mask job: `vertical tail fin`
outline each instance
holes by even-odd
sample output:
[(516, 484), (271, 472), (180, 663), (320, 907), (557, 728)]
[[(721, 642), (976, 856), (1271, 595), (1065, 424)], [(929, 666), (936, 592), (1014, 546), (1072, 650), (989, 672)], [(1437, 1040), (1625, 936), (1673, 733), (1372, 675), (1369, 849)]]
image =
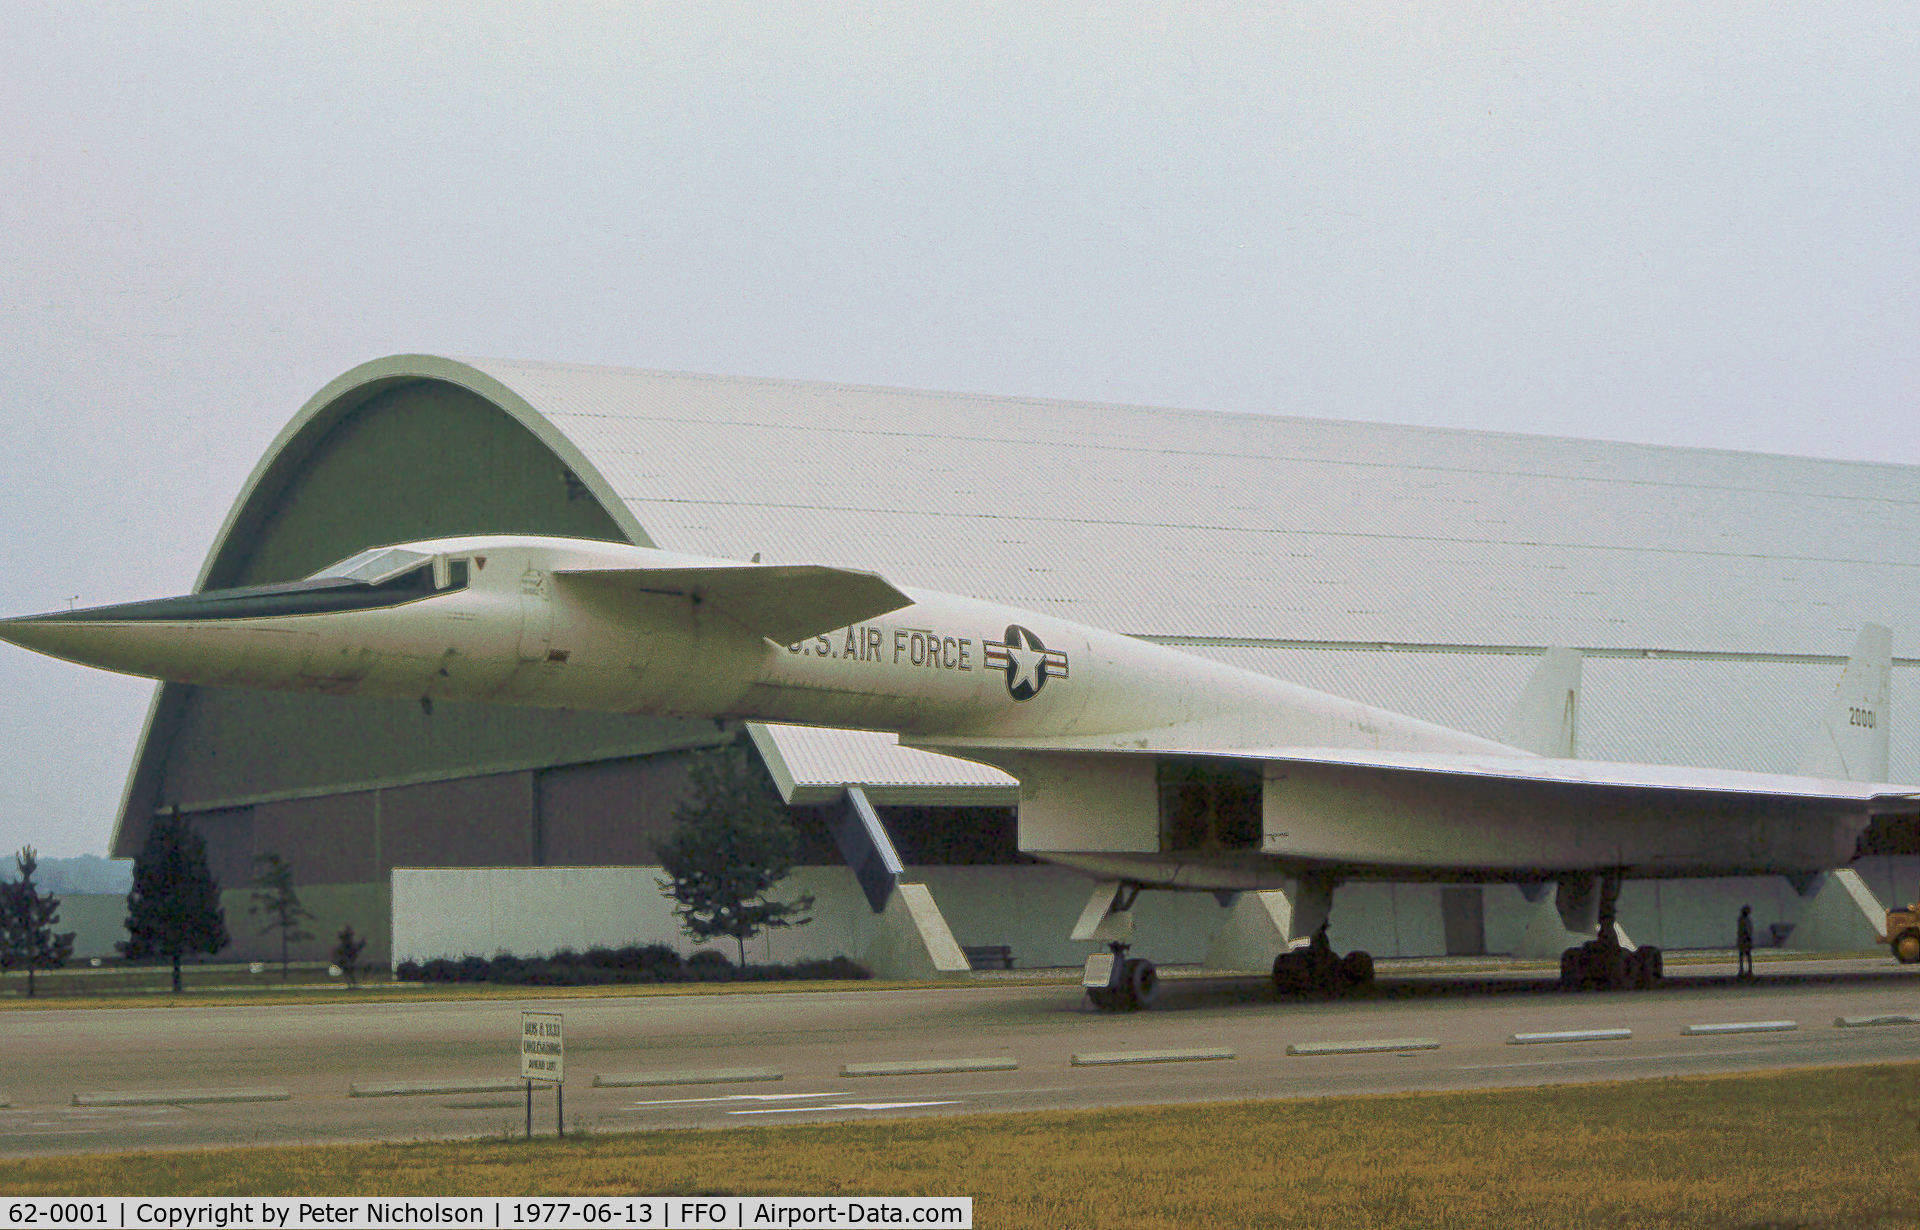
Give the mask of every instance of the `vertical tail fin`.
[(1500, 742), (1544, 756), (1565, 759), (1575, 757), (1577, 744), (1578, 702), (1583, 658), (1577, 650), (1555, 647), (1545, 652), (1498, 736)]
[(1891, 631), (1883, 625), (1864, 624), (1849, 661), (1811, 743), (1797, 770), (1801, 775), (1851, 781), (1886, 781), (1889, 770)]

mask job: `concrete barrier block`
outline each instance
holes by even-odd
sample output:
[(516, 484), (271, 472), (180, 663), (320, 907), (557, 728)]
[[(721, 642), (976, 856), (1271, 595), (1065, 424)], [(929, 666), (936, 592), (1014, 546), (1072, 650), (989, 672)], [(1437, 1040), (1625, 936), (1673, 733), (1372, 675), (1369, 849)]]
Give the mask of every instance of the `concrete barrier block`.
[(1120, 1052), (1073, 1053), (1070, 1061), (1073, 1066), (1103, 1066), (1110, 1065), (1229, 1060), (1236, 1057), (1233, 1050), (1221, 1048), (1177, 1048)]
[(352, 1082), (349, 1088), (349, 1097), (422, 1096), (512, 1092), (523, 1092), (526, 1082), (520, 1079), (450, 1079), (442, 1080), (386, 1082)]
[(1509, 1037), (1508, 1044), (1515, 1045), (1570, 1043), (1578, 1042), (1624, 1040), (1632, 1037), (1632, 1030), (1625, 1028), (1517, 1033)]
[(848, 1063), (841, 1066), (840, 1075), (844, 1077), (861, 1077), (1005, 1071), (1018, 1070), (1018, 1062), (1009, 1058), (965, 1058), (946, 1060)]
[(72, 1103), (75, 1107), (123, 1107), (287, 1101), (291, 1099), (291, 1092), (283, 1088), (243, 1088), (239, 1089), (201, 1090), (111, 1091), (75, 1092)]
[(1286, 1054), (1303, 1056), (1318, 1055), (1382, 1053), (1440, 1049), (1440, 1041), (1426, 1037), (1376, 1040), (1313, 1042), (1288, 1044)]
[(1854, 1028), (1920, 1024), (1920, 1014), (1880, 1014), (1861, 1016), (1843, 1016), (1835, 1019), (1834, 1026), (1840, 1028)]

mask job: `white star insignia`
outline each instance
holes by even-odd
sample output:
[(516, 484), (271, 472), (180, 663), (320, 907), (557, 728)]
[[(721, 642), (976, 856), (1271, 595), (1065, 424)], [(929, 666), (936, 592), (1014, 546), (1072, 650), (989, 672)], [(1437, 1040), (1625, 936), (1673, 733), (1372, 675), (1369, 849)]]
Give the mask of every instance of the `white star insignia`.
[(1034, 692), (1040, 688), (1046, 663), (1045, 652), (1010, 643), (1007, 647), (1007, 655), (1013, 667), (1013, 673), (1009, 680), (1009, 688), (1017, 689), (1024, 685)]

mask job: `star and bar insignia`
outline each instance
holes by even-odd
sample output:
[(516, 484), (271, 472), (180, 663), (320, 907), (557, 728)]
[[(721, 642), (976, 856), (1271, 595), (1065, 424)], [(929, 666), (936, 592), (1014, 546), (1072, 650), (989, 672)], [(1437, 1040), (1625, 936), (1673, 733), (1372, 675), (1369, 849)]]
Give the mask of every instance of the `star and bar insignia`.
[(1020, 625), (1008, 625), (1002, 641), (983, 639), (983, 662), (987, 668), (1004, 668), (1009, 695), (1016, 701), (1025, 701), (1037, 694), (1049, 678), (1068, 678), (1068, 656), (1064, 652), (1048, 650), (1034, 633)]

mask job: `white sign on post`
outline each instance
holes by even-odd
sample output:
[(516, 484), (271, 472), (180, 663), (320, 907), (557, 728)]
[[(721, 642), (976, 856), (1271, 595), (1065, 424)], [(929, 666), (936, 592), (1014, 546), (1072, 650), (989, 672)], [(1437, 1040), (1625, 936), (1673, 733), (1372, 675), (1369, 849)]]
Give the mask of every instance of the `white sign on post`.
[(525, 1079), (560, 1083), (564, 1079), (563, 1021), (562, 1014), (522, 1011), (521, 1075)]

